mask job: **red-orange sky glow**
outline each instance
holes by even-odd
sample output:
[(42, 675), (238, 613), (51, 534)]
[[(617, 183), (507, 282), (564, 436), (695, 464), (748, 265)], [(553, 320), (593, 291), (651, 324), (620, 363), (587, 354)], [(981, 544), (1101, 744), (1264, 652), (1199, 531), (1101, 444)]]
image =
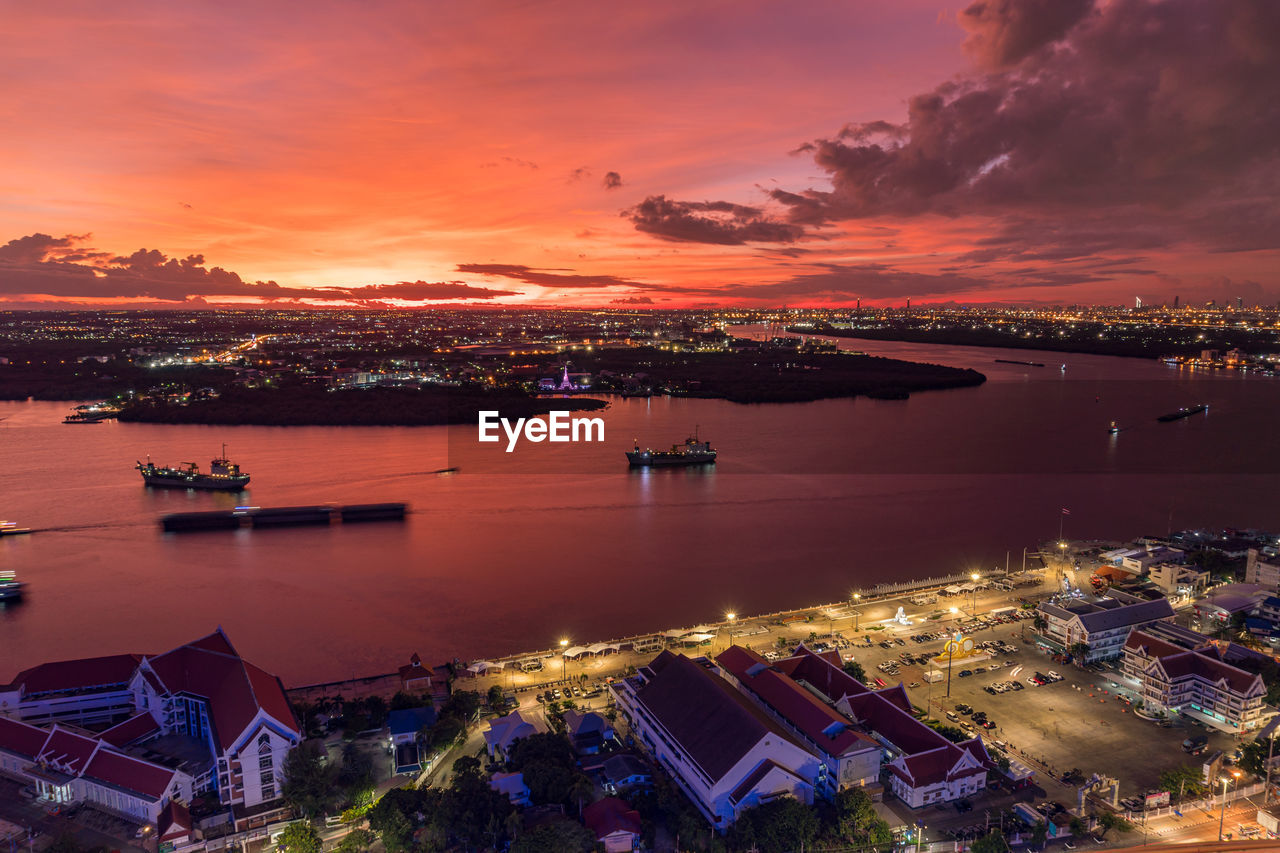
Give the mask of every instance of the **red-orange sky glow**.
[(978, 2), (551, 2), (73, 3), (11, 4), (0, 35), (0, 298), (7, 307), (88, 304), (183, 306), (225, 303), (643, 305), (819, 305), (954, 302), (1119, 302), (1242, 297), (1249, 304), (1280, 299), (1280, 5), (1271, 0), (985, 0)]

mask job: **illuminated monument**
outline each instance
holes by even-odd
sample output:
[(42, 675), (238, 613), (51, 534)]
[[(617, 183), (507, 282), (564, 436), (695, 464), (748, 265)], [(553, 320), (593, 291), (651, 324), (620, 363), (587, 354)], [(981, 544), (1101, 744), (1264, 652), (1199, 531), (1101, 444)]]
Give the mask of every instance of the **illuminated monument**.
[(948, 639), (943, 648), (941, 653), (932, 659), (933, 664), (950, 666), (957, 661), (968, 663), (989, 659), (992, 655), (988, 652), (977, 647), (973, 639), (965, 636), (957, 630), (952, 638)]

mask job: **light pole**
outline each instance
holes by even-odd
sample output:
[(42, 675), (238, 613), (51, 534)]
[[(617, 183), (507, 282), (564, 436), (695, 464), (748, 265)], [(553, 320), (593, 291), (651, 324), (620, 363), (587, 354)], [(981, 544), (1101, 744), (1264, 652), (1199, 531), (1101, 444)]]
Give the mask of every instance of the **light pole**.
[(860, 611), (858, 610), (857, 603), (862, 597), (860, 593), (854, 592), (851, 597), (852, 601), (851, 609), (854, 613), (855, 621), (854, 631), (857, 632), (859, 629), (859, 621)]
[(974, 586), (972, 591), (973, 595), (972, 605), (973, 611), (973, 617), (977, 619), (976, 602), (977, 584), (981, 577), (978, 572), (972, 572), (970, 576)]
[(1240, 775), (1238, 771), (1232, 771), (1231, 776), (1222, 775), (1221, 780), (1223, 787), (1222, 799), (1220, 811), (1220, 821), (1218, 841), (1223, 841), (1223, 835), (1227, 789), (1229, 784)]
[(725, 613), (725, 617), (728, 623), (729, 635), (728, 647), (732, 646), (732, 629), (737, 613), (730, 611)]
[[(954, 649), (956, 644), (954, 637), (947, 641), (948, 659), (947, 686), (946, 691), (946, 698), (949, 700), (951, 679), (953, 664)], [(959, 612), (957, 607), (952, 606), (949, 610), (953, 616)]]
[(561, 648), (562, 666), (562, 682), (567, 681), (567, 658), (565, 654), (569, 641), (566, 637), (559, 640), (559, 644)]

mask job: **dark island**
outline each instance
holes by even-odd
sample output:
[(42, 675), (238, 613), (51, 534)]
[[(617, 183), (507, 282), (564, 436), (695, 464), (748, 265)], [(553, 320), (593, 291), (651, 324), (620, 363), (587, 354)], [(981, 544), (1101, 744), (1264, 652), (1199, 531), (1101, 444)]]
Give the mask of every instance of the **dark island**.
[(297, 386), (265, 389), (232, 387), (216, 398), (173, 404), (155, 398), (126, 405), (117, 416), (122, 421), (179, 424), (294, 426), (416, 426), (476, 423), (481, 410), (498, 410), (507, 418), (537, 416), (553, 410), (593, 411), (608, 406), (606, 401), (581, 397), (569, 399), (546, 399), (510, 392), (489, 392), (460, 388), (399, 388), (389, 387), (332, 391), (321, 388)]
[(1225, 329), (1133, 323), (1127, 326), (1116, 323), (1080, 321), (1070, 324), (1047, 321), (1020, 319), (1018, 323), (980, 324), (945, 323), (925, 318), (895, 318), (876, 325), (866, 325), (853, 328), (839, 327), (823, 322), (788, 329), (791, 333), (858, 339), (1060, 352), (1138, 358), (1155, 358), (1168, 355), (1191, 356), (1207, 349), (1226, 351), (1235, 347), (1254, 350), (1276, 347), (1275, 331), (1264, 329)]
[(844, 397), (865, 396), (877, 399), (905, 399), (913, 392), (975, 386), (985, 382), (986, 377), (978, 371), (849, 353), (800, 351), (794, 348), (761, 345), (730, 352), (673, 352), (650, 347), (606, 350), (574, 356), (575, 369), (592, 371), (606, 387), (621, 393), (653, 393), (711, 399), (722, 399), (737, 403), (792, 403)]

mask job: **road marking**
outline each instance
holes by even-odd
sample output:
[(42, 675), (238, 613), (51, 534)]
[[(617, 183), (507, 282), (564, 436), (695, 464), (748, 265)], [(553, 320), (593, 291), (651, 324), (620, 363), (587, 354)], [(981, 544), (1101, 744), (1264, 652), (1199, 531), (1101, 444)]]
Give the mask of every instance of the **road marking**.
[(1016, 678), (1022, 670), (1023, 666), (1019, 664), (1010, 674), (1011, 678)]

